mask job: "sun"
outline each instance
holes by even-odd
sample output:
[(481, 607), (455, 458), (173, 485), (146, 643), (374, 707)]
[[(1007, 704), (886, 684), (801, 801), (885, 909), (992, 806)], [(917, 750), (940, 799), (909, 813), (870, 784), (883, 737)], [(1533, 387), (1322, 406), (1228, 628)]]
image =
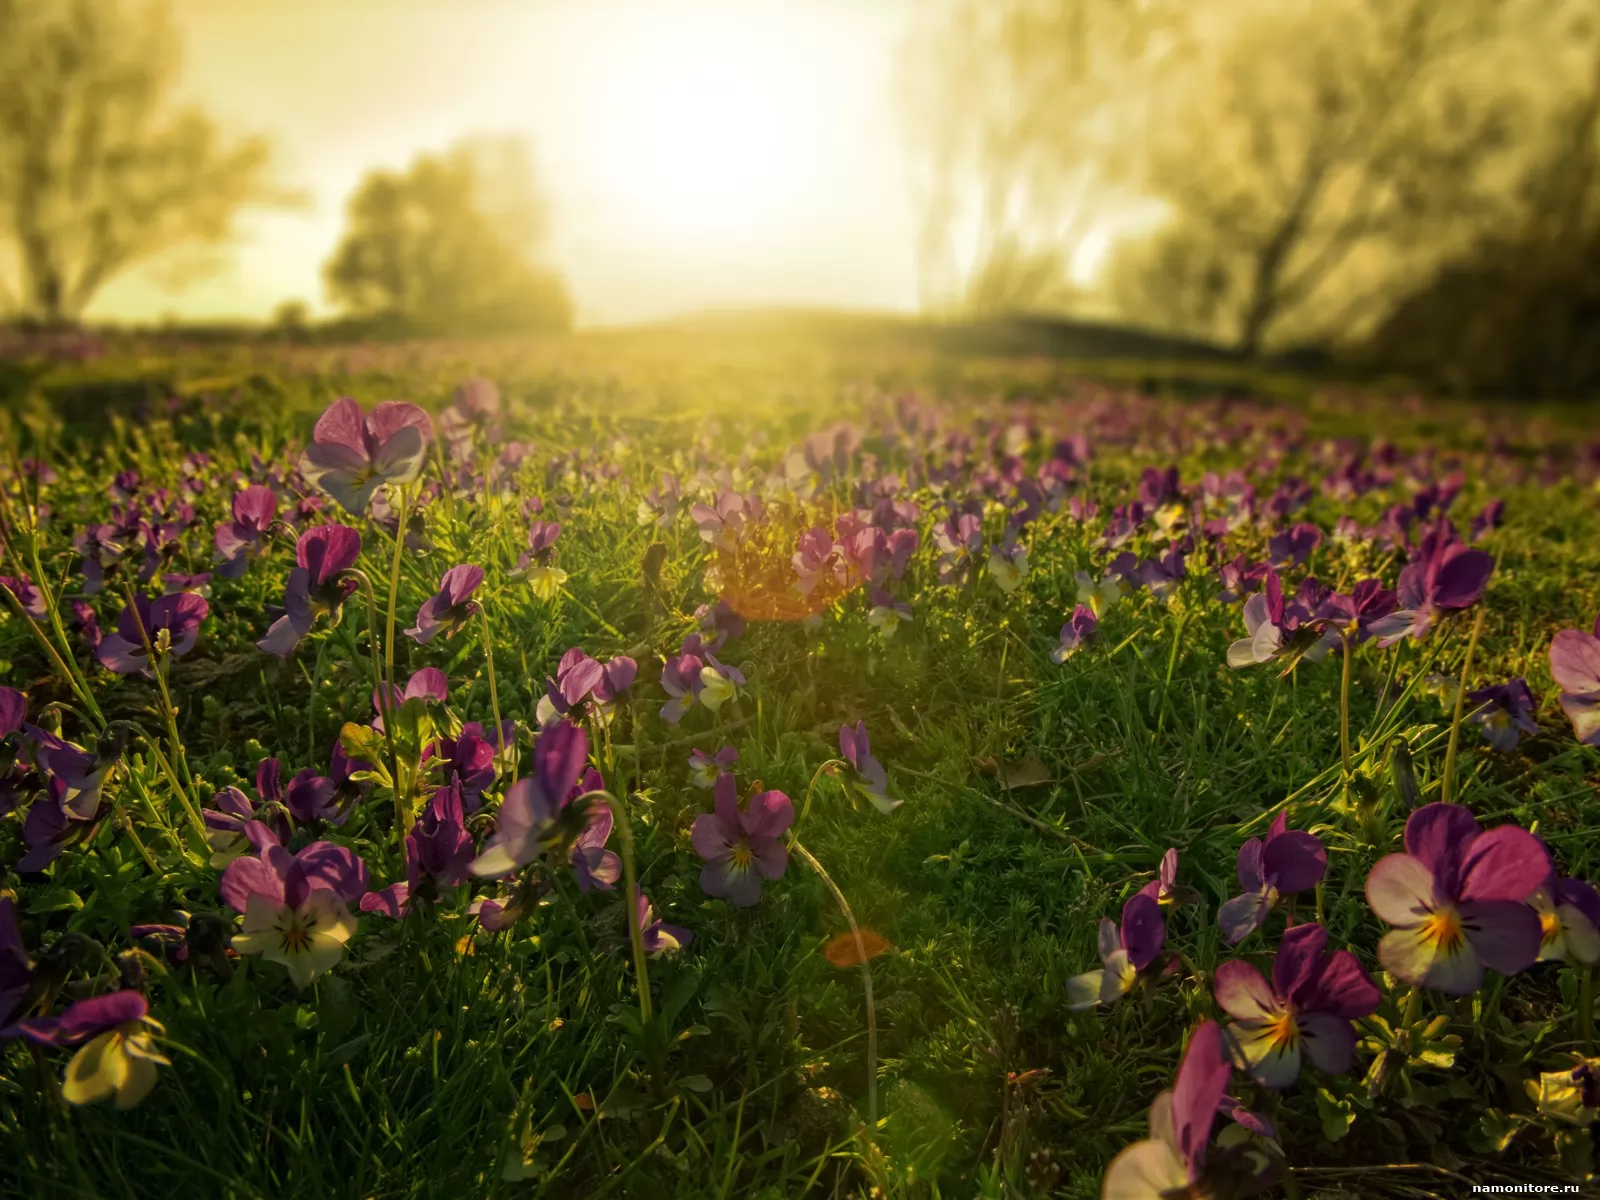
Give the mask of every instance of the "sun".
[(817, 71), (816, 23), (796, 20), (793, 8), (754, 4), (701, 6), (642, 11), (612, 38), (598, 104), (584, 130), (596, 188), (607, 208), (639, 237), (736, 240), (780, 235), (785, 221), (799, 218), (821, 184), (820, 171), (841, 116), (829, 97), (826, 71)]

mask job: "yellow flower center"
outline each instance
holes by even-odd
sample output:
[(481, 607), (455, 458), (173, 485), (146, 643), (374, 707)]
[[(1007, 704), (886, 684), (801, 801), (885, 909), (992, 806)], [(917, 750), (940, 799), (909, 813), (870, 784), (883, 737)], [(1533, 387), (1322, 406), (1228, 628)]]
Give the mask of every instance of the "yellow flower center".
[(1561, 921), (1557, 913), (1552, 910), (1546, 910), (1539, 913), (1539, 917), (1541, 926), (1542, 942), (1548, 944), (1558, 938), (1562, 931)]
[(288, 914), (286, 923), (279, 928), (282, 949), (285, 954), (301, 953), (309, 949), (312, 934), (316, 926), (316, 917), (308, 913), (292, 912)]
[(1464, 933), (1459, 914), (1452, 908), (1441, 908), (1431, 913), (1422, 924), (1422, 934), (1424, 939), (1437, 945), (1440, 949), (1449, 952), (1457, 949), (1464, 943)]
[(747, 844), (741, 842), (733, 847), (730, 857), (734, 868), (741, 871), (749, 869), (753, 862), (753, 854)]
[(1284, 1012), (1271, 1021), (1268, 1028), (1273, 1043), (1286, 1048), (1292, 1048), (1298, 1040), (1298, 1028), (1292, 1014), (1288, 1012)]

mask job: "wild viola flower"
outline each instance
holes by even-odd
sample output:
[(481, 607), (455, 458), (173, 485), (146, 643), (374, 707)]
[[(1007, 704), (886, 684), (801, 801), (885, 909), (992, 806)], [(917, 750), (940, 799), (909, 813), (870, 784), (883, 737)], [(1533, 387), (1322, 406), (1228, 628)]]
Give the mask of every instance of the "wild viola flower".
[(1142, 563), (1137, 572), (1138, 581), (1145, 586), (1157, 600), (1167, 602), (1187, 575), (1184, 552), (1174, 549), (1158, 560), (1152, 560)]
[(85, 594), (94, 595), (103, 588), (106, 574), (120, 559), (127, 549), (118, 529), (113, 524), (89, 524), (73, 536), (73, 546), (81, 559), (80, 567), (85, 579)]
[(1271, 537), (1268, 543), (1268, 554), (1273, 567), (1280, 569), (1297, 567), (1305, 563), (1321, 543), (1323, 537), (1322, 530), (1316, 525), (1302, 522), (1295, 524)]
[(1523, 736), (1537, 734), (1538, 726), (1534, 718), (1535, 704), (1525, 680), (1519, 677), (1502, 684), (1490, 686), (1467, 693), (1466, 700), (1472, 709), (1469, 721), (1477, 725), (1491, 748), (1502, 753), (1513, 751)]
[(983, 545), (982, 521), (980, 516), (969, 512), (953, 514), (934, 529), (934, 542), (941, 555), (938, 566), (940, 584), (953, 584)]
[(1319, 923), (1296, 925), (1285, 931), (1274, 959), (1270, 984), (1257, 968), (1242, 960), (1227, 961), (1217, 968), (1213, 982), (1217, 1003), (1235, 1021), (1225, 1036), (1237, 1064), (1266, 1088), (1289, 1088), (1299, 1077), (1303, 1058), (1330, 1074), (1346, 1074), (1355, 1063), (1356, 1037), (1352, 1021), (1373, 1014), (1382, 996), (1350, 950), (1325, 951), (1329, 935)]
[(533, 521), (527, 533), (529, 549), (523, 552), (513, 572), (514, 576), (527, 579), (534, 594), (538, 599), (548, 602), (558, 594), (568, 578), (567, 573), (554, 565), (555, 546), (562, 529), (560, 522)]
[(714, 504), (697, 503), (691, 506), (690, 515), (695, 522), (701, 539), (714, 547), (731, 553), (738, 549), (748, 523), (759, 519), (761, 511), (760, 501), (754, 497), (747, 497), (732, 489), (723, 489), (716, 495)]
[(157, 1067), (171, 1064), (156, 1048), (155, 1037), (165, 1033), (161, 1024), (148, 1017), (148, 1003), (138, 991), (125, 990), (75, 1002), (58, 1017), (37, 1017), (23, 1020), (3, 1031), (8, 1035), (24, 1037), (38, 1044), (78, 1050), (68, 1064), (62, 1084), (62, 1097), (78, 1106), (113, 1097), (118, 1110), (134, 1108), (151, 1092), (157, 1080)]
[(482, 854), (469, 865), (472, 872), (479, 876), (503, 876), (533, 861), (553, 846), (559, 835), (557, 821), (584, 769), (588, 753), (588, 738), (582, 729), (564, 721), (541, 731), (533, 749), (534, 774), (516, 781), (507, 790), (497, 814), (495, 835)]
[(304, 824), (316, 821), (327, 821), (334, 824), (343, 824), (350, 813), (338, 803), (338, 789), (333, 779), (319, 775), (315, 769), (307, 767), (296, 773), (285, 789), (285, 805), (297, 823)]
[(466, 831), (461, 791), (457, 785), (445, 785), (434, 792), (422, 814), (406, 837), (405, 848), (406, 879), (379, 891), (368, 892), (360, 898), (359, 909), (363, 912), (376, 912), (398, 920), (408, 912), (412, 898), (423, 888), (455, 887), (467, 882), (475, 848), (471, 835)]
[(235, 494), (231, 500), (232, 521), (217, 524), (214, 536), (214, 545), (222, 565), (217, 572), (225, 578), (239, 578), (245, 572), (251, 557), (265, 549), (269, 539), (268, 532), (277, 514), (278, 498), (271, 488), (253, 485)]
[(1562, 690), (1559, 699), (1560, 705), (1572, 724), (1575, 736), (1582, 744), (1600, 746), (1600, 616), (1596, 616), (1592, 633), (1566, 628), (1555, 635), (1548, 653), (1551, 674)]
[(1406, 637), (1422, 640), (1443, 612), (1461, 610), (1476, 604), (1483, 596), (1495, 562), (1487, 552), (1460, 544), (1450, 520), (1442, 517), (1420, 541), (1410, 563), (1400, 573), (1397, 592), (1400, 610), (1372, 625), (1384, 648)]
[(694, 937), (688, 930), (655, 918), (653, 907), (648, 897), (641, 892), (638, 896), (635, 908), (635, 926), (641, 930), (645, 952), (652, 956), (675, 952), (691, 943)]
[(572, 647), (562, 656), (554, 678), (546, 677), (546, 694), (536, 705), (536, 719), (543, 728), (565, 717), (578, 719), (591, 714), (603, 723), (608, 722), (611, 707), (618, 696), (631, 686), (637, 675), (637, 663), (630, 657), (621, 654), (602, 664), (578, 647)]
[(781, 791), (765, 791), (751, 795), (743, 809), (738, 804), (736, 780), (731, 774), (721, 776), (714, 788), (715, 811), (698, 816), (691, 827), (691, 844), (705, 863), (699, 880), (705, 893), (742, 907), (751, 907), (760, 899), (762, 880), (778, 880), (786, 870), (787, 852), (782, 836), (793, 823), (795, 815), (791, 799)]
[(0, 586), (10, 593), (22, 611), (35, 621), (44, 621), (48, 616), (48, 601), (44, 592), (33, 584), (27, 574), (20, 577), (0, 576)]
[(1236, 669), (1296, 654), (1314, 661), (1326, 653), (1327, 646), (1314, 636), (1316, 631), (1305, 624), (1312, 616), (1298, 601), (1285, 601), (1277, 571), (1269, 569), (1265, 576), (1263, 590), (1253, 595), (1246, 601), (1243, 614), (1248, 636), (1231, 644), (1227, 656), (1228, 667)]
[(796, 575), (794, 588), (802, 596), (808, 596), (825, 575), (836, 574), (840, 565), (833, 538), (826, 528), (819, 526), (808, 530), (797, 538), (797, 549), (790, 559)]
[(660, 678), (661, 686), (670, 698), (660, 711), (660, 719), (670, 725), (677, 725), (688, 710), (699, 698), (703, 687), (702, 676), (703, 662), (697, 655), (684, 654), (667, 660), (663, 667)]
[(1474, 542), (1480, 541), (1490, 532), (1500, 527), (1503, 519), (1505, 501), (1497, 498), (1490, 501), (1478, 515), (1474, 517), (1470, 525), (1470, 540)]
[(1600, 893), (1591, 885), (1579, 879), (1558, 876), (1552, 868), (1546, 880), (1528, 899), (1528, 904), (1538, 916), (1541, 928), (1541, 940), (1538, 961), (1573, 961), (1589, 968), (1600, 963)]
[(1102, 1200), (1159, 1200), (1216, 1194), (1206, 1185), (1206, 1163), (1213, 1124), (1223, 1102), (1232, 1072), (1219, 1026), (1209, 1019), (1196, 1029), (1182, 1058), (1172, 1090), (1160, 1093), (1152, 1105), (1149, 1118), (1151, 1137), (1124, 1148), (1108, 1165), (1102, 1184)]
[(27, 717), (28, 708), (26, 698), (23, 693), (13, 688), (0, 686), (0, 740), (21, 730)]
[(438, 592), (423, 603), (418, 612), (415, 626), (405, 631), (406, 636), (421, 644), (427, 644), (442, 632), (451, 637), (459, 633), (481, 610), (481, 605), (471, 597), (484, 578), (483, 568), (468, 563), (449, 568), (441, 579)]
[(1458, 805), (1436, 802), (1415, 810), (1407, 821), (1404, 838), (1406, 852), (1387, 855), (1374, 866), (1365, 884), (1368, 902), (1378, 917), (1395, 928), (1379, 942), (1379, 959), (1389, 972), (1407, 983), (1459, 995), (1469, 994), (1482, 985), (1485, 965), (1509, 976), (1532, 965), (1541, 951), (1541, 920), (1525, 902), (1549, 877), (1549, 860), (1543, 847), (1534, 836), (1513, 825), (1482, 832), (1470, 811)]
[(1061, 628), (1058, 645), (1049, 653), (1051, 660), (1060, 665), (1094, 638), (1099, 622), (1092, 608), (1080, 603), (1075, 608), (1067, 622)]
[(1076, 598), (1079, 607), (1087, 607), (1097, 619), (1127, 595), (1128, 590), (1121, 577), (1108, 571), (1098, 582), (1086, 570), (1077, 570), (1076, 575)]
[(1271, 566), (1265, 561), (1251, 566), (1241, 553), (1230, 561), (1222, 563), (1218, 568), (1218, 579), (1222, 589), (1219, 598), (1223, 603), (1231, 604), (1258, 590)]
[(901, 623), (911, 621), (914, 615), (910, 604), (895, 599), (890, 593), (876, 586), (869, 588), (869, 610), (867, 616), (868, 624), (878, 630), (885, 641), (892, 639)]
[(196, 645), (200, 623), (209, 615), (209, 605), (203, 597), (187, 592), (178, 592), (152, 600), (136, 595), (133, 606), (125, 606), (119, 616), (115, 633), (105, 634), (96, 650), (97, 660), (108, 670), (125, 675), (138, 673), (149, 677), (151, 662), (184, 655)]
[(1219, 922), (1229, 945), (1235, 945), (1264, 924), (1269, 914), (1283, 897), (1314, 888), (1325, 877), (1328, 853), (1320, 840), (1308, 832), (1287, 829), (1287, 813), (1281, 810), (1271, 823), (1266, 839), (1249, 838), (1239, 850), (1236, 869), (1244, 893), (1225, 902), (1218, 911)]
[(660, 529), (670, 529), (675, 522), (681, 501), (677, 478), (672, 473), (663, 473), (659, 485), (650, 489), (640, 501), (636, 511), (639, 525), (655, 524)]
[(387, 400), (376, 405), (370, 414), (363, 415), (360, 405), (348, 396), (334, 402), (316, 422), (312, 443), (301, 457), (299, 468), (307, 482), (327, 493), (353, 516), (365, 516), (374, 493), (383, 485), (407, 485), (420, 476), (433, 426), (426, 412), (414, 404)]
[(1373, 636), (1375, 623), (1392, 614), (1398, 605), (1395, 593), (1382, 587), (1380, 580), (1368, 578), (1357, 582), (1349, 594), (1332, 594), (1323, 599), (1315, 609), (1316, 616), (1327, 621), (1329, 630), (1335, 635), (1334, 645), (1339, 637), (1353, 637), (1358, 644)]
[(277, 619), (256, 645), (267, 652), (286, 658), (310, 631), (317, 617), (327, 615), (333, 625), (339, 622), (344, 601), (359, 587), (357, 581), (347, 575), (358, 560), (361, 546), (359, 533), (353, 528), (336, 524), (312, 527), (299, 536), (296, 547), (296, 567), (290, 571), (285, 594), (285, 615)]
[(714, 713), (725, 703), (736, 698), (739, 687), (745, 686), (747, 680), (738, 669), (722, 663), (708, 651), (705, 656), (705, 665), (701, 666), (699, 700), (709, 710)]
[[(608, 804), (600, 803), (588, 807), (585, 825), (573, 840), (569, 857), (579, 890), (586, 892), (596, 889), (611, 891), (622, 874), (622, 864), (618, 855), (605, 847), (614, 826), (614, 815)], [(597, 771), (590, 767), (573, 787), (564, 803), (569, 804), (583, 794), (604, 791), (604, 781)]]
[(1016, 591), (1028, 574), (1028, 556), (1025, 548), (1008, 536), (1004, 542), (992, 548), (987, 563), (987, 571), (1003, 592), (1009, 594)]
[(864, 722), (858, 721), (854, 727), (847, 724), (842, 725), (839, 732), (839, 744), (841, 755), (856, 773), (855, 787), (880, 813), (888, 814), (901, 805), (904, 800), (892, 798), (888, 795), (888, 780), (886, 770), (871, 752), (868, 732)]
[(716, 755), (711, 755), (698, 748), (692, 750), (690, 756), (690, 778), (694, 786), (708, 790), (715, 786), (718, 780), (738, 761), (739, 755), (737, 749), (729, 744), (716, 751)]
[(361, 859), (348, 849), (318, 841), (293, 854), (280, 845), (270, 830), (258, 822), (249, 822), (245, 834), (258, 850), (258, 856), (236, 858), (224, 870), (218, 891), (225, 903), (245, 916), (241, 933), (232, 938), (232, 947), (241, 955), (261, 954), (266, 960), (282, 964), (298, 988), (337, 964), (357, 924), (347, 908), (367, 891), (367, 869)]
[(1165, 924), (1157, 899), (1141, 892), (1130, 898), (1123, 907), (1120, 924), (1104, 917), (1099, 925), (1098, 948), (1103, 967), (1072, 977), (1066, 984), (1069, 1011), (1082, 1011), (1100, 1004), (1110, 1006), (1132, 989), (1142, 973), (1159, 961), (1166, 934)]
[(242, 790), (231, 786), (218, 789), (201, 813), (206, 828), (205, 839), (212, 852), (211, 867), (221, 869), (250, 847), (245, 827), (252, 821), (257, 821), (268, 827), (279, 841), (287, 841), (291, 832), (278, 778), (279, 764), (276, 758), (263, 759), (258, 767), (257, 788), (260, 804), (253, 804)]

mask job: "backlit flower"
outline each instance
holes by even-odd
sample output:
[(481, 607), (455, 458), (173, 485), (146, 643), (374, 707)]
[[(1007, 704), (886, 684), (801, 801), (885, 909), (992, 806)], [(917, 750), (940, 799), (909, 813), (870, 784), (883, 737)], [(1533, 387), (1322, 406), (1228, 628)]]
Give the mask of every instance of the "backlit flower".
[(1149, 1120), (1151, 1137), (1124, 1148), (1108, 1166), (1102, 1184), (1102, 1200), (1164, 1200), (1213, 1194), (1204, 1185), (1208, 1146), (1214, 1121), (1226, 1094), (1231, 1072), (1221, 1032), (1215, 1021), (1206, 1021), (1194, 1032), (1180, 1064), (1172, 1090), (1161, 1092), (1151, 1107)]
[(1050, 651), (1050, 659), (1059, 665), (1079, 650), (1093, 638), (1098, 626), (1098, 619), (1093, 610), (1080, 602), (1060, 631), (1058, 645)]
[(1286, 930), (1274, 959), (1270, 984), (1255, 967), (1239, 959), (1218, 966), (1213, 985), (1218, 1005), (1236, 1021), (1227, 1031), (1227, 1040), (1240, 1066), (1266, 1087), (1287, 1088), (1299, 1077), (1303, 1057), (1325, 1072), (1347, 1073), (1355, 1063), (1356, 1036), (1351, 1021), (1370, 1015), (1377, 1008), (1381, 995), (1353, 954), (1343, 949), (1326, 954), (1327, 932), (1320, 924), (1301, 924)]
[(312, 527), (299, 536), (296, 547), (296, 566), (289, 573), (284, 599), (285, 615), (277, 619), (256, 645), (267, 652), (286, 658), (308, 633), (319, 616), (326, 615), (337, 625), (344, 601), (359, 587), (357, 581), (346, 574), (356, 565), (361, 548), (360, 537), (355, 528), (334, 524)]
[(1225, 902), (1218, 911), (1219, 921), (1229, 945), (1236, 944), (1265, 923), (1267, 916), (1284, 896), (1314, 888), (1326, 874), (1327, 851), (1318, 838), (1308, 832), (1286, 829), (1287, 813), (1281, 810), (1271, 823), (1266, 839), (1250, 838), (1240, 849), (1237, 860), (1237, 873), (1244, 893)]
[(691, 829), (691, 845), (705, 862), (700, 883), (707, 895), (723, 898), (740, 907), (753, 906), (760, 898), (762, 881), (779, 879), (787, 866), (787, 849), (781, 837), (793, 822), (795, 814), (790, 798), (781, 791), (765, 791), (752, 795), (743, 809), (738, 805), (736, 780), (731, 774), (720, 777), (715, 788), (715, 812), (698, 815)]
[(1142, 892), (1130, 898), (1123, 907), (1120, 924), (1104, 917), (1099, 925), (1098, 948), (1103, 967), (1070, 978), (1066, 985), (1069, 1011), (1080, 1011), (1100, 1004), (1111, 1005), (1132, 989), (1140, 974), (1158, 961), (1165, 939), (1165, 923), (1157, 899)]
[(653, 956), (677, 951), (691, 943), (694, 937), (688, 930), (655, 918), (653, 907), (647, 896), (641, 892), (638, 896), (635, 908), (635, 924), (641, 931), (645, 952)]
[(537, 859), (555, 843), (556, 823), (584, 769), (588, 753), (588, 738), (582, 729), (564, 721), (541, 731), (533, 749), (534, 773), (513, 783), (507, 790), (496, 817), (496, 831), (491, 842), (469, 868), (475, 875), (490, 877), (504, 875)]
[(157, 1082), (157, 1066), (171, 1064), (156, 1048), (154, 1037), (164, 1032), (162, 1025), (149, 1018), (145, 997), (135, 991), (121, 991), (75, 1002), (58, 1017), (38, 1017), (19, 1022), (5, 1032), (43, 1044), (63, 1048), (79, 1047), (68, 1065), (62, 1084), (62, 1096), (71, 1104), (82, 1105), (113, 1097), (117, 1109), (132, 1109), (146, 1097)]
[(363, 415), (359, 404), (347, 396), (334, 402), (320, 417), (313, 432), (313, 441), (300, 458), (300, 470), (306, 481), (333, 497), (345, 510), (358, 517), (366, 514), (374, 493), (385, 484), (405, 485), (419, 476), (432, 432), (432, 421), (418, 405), (389, 400), (377, 404), (370, 414)]
[(1548, 653), (1551, 674), (1562, 690), (1559, 699), (1562, 709), (1571, 722), (1577, 739), (1585, 745), (1600, 746), (1600, 616), (1596, 616), (1592, 633), (1574, 629), (1562, 630), (1555, 635)]
[(96, 656), (101, 665), (119, 674), (150, 674), (150, 663), (170, 657), (178, 657), (192, 650), (197, 640), (199, 626), (209, 613), (209, 605), (203, 597), (187, 592), (177, 592), (152, 600), (136, 595), (133, 606), (125, 606), (119, 617), (115, 631), (104, 635), (96, 650)]
[(1379, 958), (1385, 968), (1405, 982), (1453, 994), (1469, 994), (1482, 985), (1485, 965), (1504, 974), (1518, 973), (1537, 960), (1542, 940), (1540, 919), (1525, 902), (1549, 877), (1549, 860), (1541, 844), (1530, 833), (1511, 825), (1483, 832), (1469, 810), (1454, 804), (1434, 803), (1415, 810), (1405, 825), (1405, 853), (1387, 855), (1374, 866), (1365, 884), (1368, 901), (1377, 916), (1395, 928), (1380, 941)]
[(871, 753), (868, 732), (864, 722), (858, 721), (854, 727), (847, 724), (840, 726), (839, 743), (841, 755), (855, 771), (854, 787), (881, 813), (888, 814), (904, 802), (888, 795), (888, 780), (885, 768)]

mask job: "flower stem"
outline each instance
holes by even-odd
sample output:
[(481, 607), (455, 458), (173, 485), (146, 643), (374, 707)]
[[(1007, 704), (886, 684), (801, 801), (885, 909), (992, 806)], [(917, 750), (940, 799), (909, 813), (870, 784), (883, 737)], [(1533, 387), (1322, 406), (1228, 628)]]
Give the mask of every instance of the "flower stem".
[(813, 774), (807, 788), (798, 817), (791, 831), (792, 836), (797, 837), (799, 828), (803, 824), (812, 802), (815, 790), (823, 774), (830, 773), (835, 769), (847, 765), (842, 759), (834, 758), (822, 763)]
[(1594, 998), (1596, 969), (1591, 966), (1583, 966), (1581, 970), (1578, 1012), (1579, 1032), (1584, 1054), (1589, 1057), (1594, 1051)]
[(619, 798), (609, 792), (601, 791), (589, 795), (605, 802), (612, 811), (621, 842), (621, 857), (623, 862), (626, 900), (628, 911), (626, 915), (637, 981), (641, 1021), (647, 1028), (652, 1018), (653, 1009), (648, 977), (647, 958), (644, 950), (643, 931), (638, 918), (639, 889), (637, 879), (631, 824), (625, 807)]
[(1460, 729), (1462, 722), (1466, 689), (1474, 656), (1486, 615), (1486, 610), (1480, 606), (1475, 617), (1458, 684), (1441, 788), (1440, 800), (1448, 804), (1452, 797)]
[[(193, 778), (188, 768), (175, 718), (176, 712), (167, 683), (167, 658), (165, 652), (159, 658), (136, 602), (131, 587), (125, 584), (123, 589), (128, 609), (133, 614), (145, 652), (157, 685), (162, 705), (162, 713), (168, 732), (172, 749), (172, 761), (181, 771), (188, 788), (194, 788)], [(180, 798), (185, 798), (185, 806), (194, 815), (184, 791), (179, 788)]]
[(367, 602), (369, 630), (369, 659), (374, 690), (378, 698), (379, 715), (383, 719), (385, 742), (388, 753), (394, 799), (398, 838), (403, 839), (409, 833), (411, 825), (410, 807), (400, 779), (399, 765), (393, 737), (393, 703), (392, 685), (385, 683), (379, 663), (377, 602), (371, 581), (363, 572), (354, 569), (349, 572), (363, 588)]
[(1347, 782), (1353, 774), (1350, 738), (1350, 698), (1353, 655), (1349, 633), (1345, 633), (1342, 639), (1342, 649), (1343, 657), (1341, 683), (1341, 724), (1340, 728), (1342, 765), (1344, 776)]
[(406, 536), (406, 526), (409, 489), (403, 486), (398, 488), (397, 527), (391, 569), (387, 617), (386, 638), (384, 648), (385, 680), (392, 687), (394, 683), (394, 659), (396, 616), (402, 557)]
[(492, 633), (486, 607), (480, 603), (479, 612), (491, 699), (491, 706), (494, 725), (496, 774), (498, 774), (502, 757), (506, 748), (501, 742), (503, 729), (497, 687), (492, 640)]
[(854, 938), (862, 976), (867, 1020), (867, 1078), (869, 1130), (877, 1130), (877, 1090), (876, 1069), (877, 1028), (870, 965), (860, 929), (846, 898), (820, 862), (795, 838), (791, 838), (790, 848), (819, 876), (830, 891), (845, 918)]

